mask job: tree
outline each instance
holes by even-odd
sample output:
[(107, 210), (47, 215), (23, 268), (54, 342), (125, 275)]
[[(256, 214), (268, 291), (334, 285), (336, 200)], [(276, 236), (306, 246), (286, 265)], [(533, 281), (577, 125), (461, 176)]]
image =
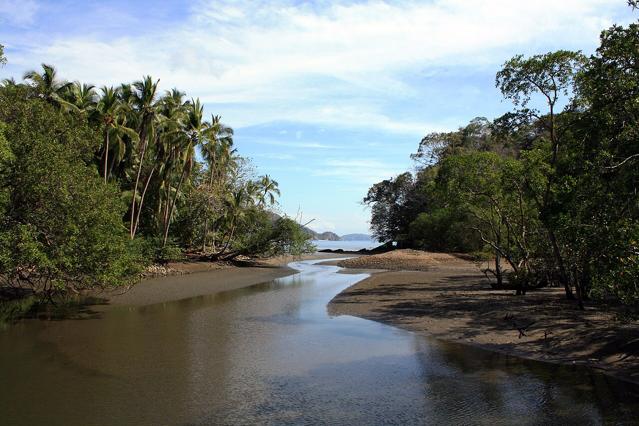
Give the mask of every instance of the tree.
[(311, 252), (315, 249), (309, 240), (309, 236), (299, 224), (290, 218), (274, 218), (267, 212), (263, 210), (255, 210), (249, 214), (249, 220), (246, 220), (237, 237), (232, 252), (224, 257), (229, 258), (249, 254), (266, 256), (289, 255), (298, 255)]
[(573, 130), (575, 143), (570, 160), (561, 171), (572, 184), (562, 197), (562, 209), (567, 212), (565, 236), (569, 237), (574, 266), (573, 273), (578, 290), (585, 295), (592, 293), (599, 297), (613, 297), (628, 303), (638, 303), (639, 295), (636, 284), (639, 280), (639, 208), (637, 204), (639, 145), (639, 25), (635, 23), (627, 27), (615, 26), (601, 33), (600, 45), (577, 80), (577, 92), (584, 111)]
[(276, 204), (275, 195), (280, 196), (280, 191), (278, 187), (278, 182), (271, 179), (269, 175), (262, 175), (257, 182), (258, 198), (258, 204), (263, 207), (268, 199), (269, 204), (271, 205)]
[[(233, 147), (233, 129), (221, 123), (221, 117), (213, 115), (210, 123), (205, 131), (205, 135), (202, 146), (202, 153), (208, 168), (208, 182), (204, 191), (208, 194), (208, 211), (215, 211), (217, 206), (213, 205), (221, 199), (220, 193), (224, 184), (223, 179), (234, 166), (234, 156), (236, 151)], [(209, 232), (210, 220), (209, 215), (205, 216), (204, 227), (202, 241), (202, 252), (206, 252), (206, 248)], [(214, 239), (212, 244), (215, 245)]]
[[(546, 229), (548, 237), (559, 272), (561, 281), (567, 297), (573, 299), (573, 295), (564, 258), (556, 232), (557, 225), (554, 221), (552, 214), (553, 193), (561, 143), (561, 134), (564, 129), (558, 129), (557, 110), (562, 95), (568, 98), (577, 74), (586, 60), (580, 52), (560, 51), (525, 58), (521, 55), (516, 56), (506, 62), (496, 76), (496, 85), (505, 97), (522, 108), (521, 113), (533, 117), (543, 125), (548, 133), (550, 155), (547, 161), (549, 166), (545, 184), (541, 190), (535, 196), (540, 214), (540, 218)], [(547, 114), (542, 115), (538, 110), (527, 108), (534, 96), (541, 96), (548, 109)]]
[(421, 140), (416, 153), (411, 155), (411, 159), (420, 163), (426, 166), (435, 164), (447, 157), (453, 155), (478, 150), (483, 151), (495, 148), (494, 142), (492, 138), (492, 124), (484, 117), (476, 117), (467, 125), (458, 129), (457, 131), (444, 133), (434, 132), (427, 135)]
[(95, 110), (98, 119), (104, 127), (104, 145), (102, 157), (102, 173), (104, 181), (107, 182), (109, 170), (109, 154), (112, 148), (110, 142), (112, 139), (116, 141), (116, 146), (112, 161), (122, 161), (126, 150), (124, 139), (125, 136), (129, 138), (135, 143), (139, 142), (139, 135), (132, 129), (126, 126), (128, 105), (122, 102), (119, 96), (119, 90), (105, 86), (101, 88), (102, 95), (97, 103)]
[[(0, 121), (0, 204), (6, 220), (0, 229), (0, 260), (5, 262), (0, 277), (24, 283), (26, 279), (41, 284), (33, 285), (46, 293), (77, 291), (94, 286), (105, 287), (130, 278), (129, 274), (140, 262), (134, 258), (140, 250), (128, 251), (135, 246), (143, 248), (144, 255), (157, 261), (167, 260), (199, 244), (205, 252), (209, 243), (213, 249), (213, 257), (232, 257), (256, 250), (274, 252), (288, 244), (294, 233), (290, 227), (277, 228), (273, 216), (266, 208), (274, 203), (279, 191), (278, 184), (266, 174), (258, 179), (248, 160), (239, 156), (233, 146), (233, 130), (221, 122), (220, 116), (212, 115), (209, 123), (204, 118), (204, 107), (196, 97), (186, 102), (184, 92), (173, 89), (158, 97), (158, 81), (148, 76), (134, 83), (101, 88), (99, 96), (92, 85), (80, 82), (69, 83), (59, 78), (54, 67), (44, 64), (42, 72), (25, 73), (26, 84), (8, 78), (0, 89), (0, 114), (4, 108), (7, 126)], [(53, 110), (50, 122), (39, 117), (28, 126), (24, 120), (31, 112), (10, 108), (25, 105)], [(87, 254), (78, 255), (79, 270), (73, 270), (70, 252), (79, 250), (80, 243)], [(98, 254), (111, 265), (102, 264), (104, 275), (97, 271), (98, 257), (90, 259), (89, 252)], [(126, 244), (121, 241), (123, 216), (128, 219), (128, 238)], [(96, 246), (102, 239), (114, 249)], [(204, 162), (198, 161), (197, 150), (200, 146)], [(13, 244), (19, 247), (14, 256), (9, 249)], [(108, 236), (99, 235), (108, 228), (114, 231)], [(117, 251), (122, 263), (117, 264), (113, 257)], [(4, 132), (12, 138), (8, 142), (1, 136)], [(45, 181), (38, 187), (37, 179)], [(51, 164), (46, 168), (47, 157)]]
[(143, 80), (132, 83), (135, 90), (129, 93), (125, 89), (124, 93), (129, 95), (132, 101), (135, 113), (138, 115), (138, 126), (137, 130), (139, 137), (139, 153), (135, 183), (133, 187), (130, 212), (130, 236), (132, 240), (135, 236), (144, 198), (144, 194), (140, 196), (140, 201), (137, 207), (138, 209), (136, 213), (136, 205), (141, 175), (147, 150), (149, 139), (153, 137), (154, 123), (156, 116), (156, 104), (155, 106), (156, 94), (159, 80), (154, 82), (150, 76), (146, 76)]
[[(463, 155), (449, 157), (442, 163), (438, 178), (439, 192), (449, 200), (449, 206), (455, 210), (467, 211), (471, 219), (464, 223), (469, 229), (478, 233), (482, 242), (489, 246), (495, 252), (495, 269), (491, 271), (497, 279), (497, 288), (502, 288), (504, 275), (500, 260), (505, 259), (514, 275), (520, 278), (529, 278), (531, 257), (534, 253), (535, 244), (531, 244), (539, 233), (535, 215), (535, 207), (526, 190), (527, 171), (524, 163), (489, 152), (476, 152)], [(527, 281), (519, 278), (518, 294), (525, 293)]]
[(43, 73), (41, 74), (34, 70), (25, 73), (23, 79), (29, 81), (41, 97), (57, 107), (69, 110), (78, 109), (74, 105), (66, 100), (67, 95), (72, 83), (58, 79), (57, 72), (55, 68), (51, 65), (46, 64), (42, 64)]
[(94, 111), (97, 103), (97, 96), (94, 85), (81, 83), (76, 81), (69, 86), (65, 94), (67, 101), (76, 107), (77, 111), (88, 116)]
[(10, 145), (13, 158), (2, 177), (2, 187), (8, 196), (0, 228), (0, 274), (6, 285), (22, 287), (28, 286), (36, 293), (50, 299), (56, 294), (77, 293), (88, 289), (117, 287), (135, 280), (142, 261), (128, 239), (122, 221), (124, 210), (115, 187), (103, 184), (90, 160), (100, 138), (90, 127), (39, 99), (28, 99), (23, 89), (0, 95), (0, 121), (7, 122), (5, 134)]
[(369, 190), (363, 202), (371, 207), (371, 228), (375, 237), (380, 241), (397, 241), (402, 243), (406, 242), (410, 223), (414, 220), (418, 213), (423, 210), (417, 195), (415, 181), (411, 173), (407, 172), (390, 179), (374, 184)]
[(182, 143), (179, 147), (178, 159), (179, 161), (180, 177), (172, 200), (169, 199), (168, 210), (168, 214), (165, 221), (164, 227), (163, 246), (167, 243), (170, 225), (178, 198), (185, 178), (191, 173), (195, 160), (195, 147), (200, 144), (202, 140), (203, 133), (207, 126), (203, 119), (203, 107), (198, 99), (186, 104), (186, 123), (184, 131), (186, 137), (181, 139)]

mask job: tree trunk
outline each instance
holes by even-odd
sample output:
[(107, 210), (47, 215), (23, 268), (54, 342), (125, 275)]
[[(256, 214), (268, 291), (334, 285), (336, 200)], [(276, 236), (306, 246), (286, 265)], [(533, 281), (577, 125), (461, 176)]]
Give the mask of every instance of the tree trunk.
[(227, 249), (233, 237), (235, 229), (235, 224), (233, 224), (228, 238), (222, 249), (218, 254), (218, 256), (221, 256)]
[(109, 164), (110, 163), (108, 167), (108, 175), (109, 175), (113, 174), (113, 170), (115, 165), (115, 156), (112, 156), (111, 155)]
[(107, 127), (105, 140), (106, 139), (105, 145), (104, 162), (103, 166), (104, 182), (107, 183), (107, 167), (108, 163), (109, 143), (109, 128)]
[[(144, 157), (146, 149), (146, 137), (143, 142), (143, 146), (141, 151), (140, 160), (138, 167), (132, 200), (131, 211), (131, 223), (130, 236), (132, 240), (135, 236), (136, 229), (137, 227), (135, 219), (136, 215), (135, 205), (136, 203), (136, 196), (139, 184)], [(137, 216), (139, 217), (139, 211)]]
[(138, 211), (136, 216), (135, 223), (133, 230), (133, 238), (134, 236), (137, 231), (139, 223), (141, 213), (144, 200), (147, 190), (155, 169), (155, 165), (151, 170), (144, 187), (141, 197), (140, 203), (138, 207)]
[(496, 252), (495, 261), (495, 274), (497, 281), (497, 287), (502, 289), (503, 285), (503, 275), (501, 265), (501, 257), (499, 252)]
[(552, 246), (554, 257), (558, 264), (560, 276), (560, 283), (564, 286), (566, 297), (570, 300), (574, 300), (574, 295), (572, 291), (571, 285), (569, 280), (563, 260), (554, 232), (547, 226), (550, 241)]
[(186, 167), (184, 167), (177, 188), (176, 186), (176, 191), (172, 201), (168, 210), (168, 216), (166, 220), (163, 239), (163, 247), (165, 247), (168, 239), (170, 224), (173, 213), (179, 193), (182, 184), (186, 173)]
[[(202, 250), (203, 253), (206, 253), (206, 240), (208, 233), (208, 214), (205, 218), (203, 239)], [(211, 191), (212, 190), (213, 178), (214, 169), (213, 168), (213, 161), (210, 167), (209, 186), (209, 191)], [(212, 160), (215, 161), (215, 155)]]
[(574, 277), (576, 293), (577, 295), (578, 306), (580, 310), (584, 310), (583, 299), (583, 290), (582, 286), (580, 282), (580, 278), (576, 267), (574, 270), (573, 278)]

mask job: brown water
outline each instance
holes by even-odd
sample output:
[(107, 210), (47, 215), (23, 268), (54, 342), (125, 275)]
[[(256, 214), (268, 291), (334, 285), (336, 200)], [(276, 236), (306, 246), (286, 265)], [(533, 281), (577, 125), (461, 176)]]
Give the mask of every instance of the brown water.
[(325, 424), (580, 424), (639, 424), (639, 392), (636, 387), (581, 369), (569, 369), (516, 359), (459, 345), (445, 344), (373, 322), (351, 317), (328, 317), (326, 303), (340, 291), (366, 276), (337, 273), (338, 268), (302, 262), (292, 265), (302, 273), (274, 281), (224, 293), (137, 308), (114, 308), (88, 315), (83, 320), (27, 321), (0, 331), (0, 424), (16, 425)]

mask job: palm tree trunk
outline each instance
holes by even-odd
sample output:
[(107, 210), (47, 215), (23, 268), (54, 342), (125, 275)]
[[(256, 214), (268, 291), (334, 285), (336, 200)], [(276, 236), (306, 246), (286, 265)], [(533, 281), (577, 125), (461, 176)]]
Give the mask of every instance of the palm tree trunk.
[(113, 174), (113, 170), (115, 165), (115, 156), (111, 156), (110, 161), (110, 163), (108, 167), (108, 175), (109, 175)]
[(107, 126), (105, 139), (106, 139), (105, 145), (104, 162), (103, 168), (104, 180), (106, 184), (107, 182), (107, 167), (108, 163), (109, 143), (109, 127)]
[(165, 225), (164, 235), (163, 240), (163, 247), (165, 247), (167, 242), (171, 219), (172, 218), (178, 195), (186, 173), (186, 167), (184, 167), (177, 187), (176, 188), (175, 196), (174, 196), (169, 208), (168, 215)]
[[(209, 215), (205, 216), (204, 231), (202, 248), (202, 252), (205, 253), (206, 251), (206, 240), (208, 233), (208, 216)], [(213, 178), (213, 170), (214, 172), (212, 165), (210, 167), (209, 186), (209, 190), (210, 192), (212, 188)]]
[(142, 193), (140, 202), (136, 216), (135, 223), (134, 227), (132, 231), (132, 238), (134, 238), (138, 228), (141, 213), (144, 200), (148, 187), (152, 177), (155, 170), (155, 165), (151, 170), (146, 182)]
[[(135, 232), (137, 227), (134, 219), (136, 215), (135, 204), (136, 196), (139, 185), (140, 177), (145, 153), (146, 149), (146, 138), (143, 143), (143, 146), (141, 151), (140, 162), (138, 166), (138, 170), (136, 176), (136, 180), (134, 188), (133, 197), (131, 208), (131, 223), (130, 236), (132, 240), (135, 236)], [(138, 214), (139, 217), (139, 211)]]
[(218, 254), (218, 257), (223, 255), (227, 249), (233, 237), (235, 230), (236, 227), (234, 221), (233, 224), (227, 240), (222, 249)]

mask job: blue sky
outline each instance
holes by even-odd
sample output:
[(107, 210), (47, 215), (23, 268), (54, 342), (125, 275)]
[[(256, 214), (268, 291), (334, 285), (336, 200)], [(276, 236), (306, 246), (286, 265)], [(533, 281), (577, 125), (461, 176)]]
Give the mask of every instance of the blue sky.
[(502, 62), (516, 54), (532, 54), (568, 48), (593, 53), (601, 30), (616, 22), (622, 24), (634, 19), (624, 0), (553, 0), (521, 1), (504, 0), (272, 1), (76, 1), (0, 0), (0, 43), (4, 44), (9, 62), (0, 72), (0, 78), (19, 76), (43, 62), (55, 65), (64, 78), (102, 85), (136, 80), (148, 73), (161, 80), (162, 90), (177, 87), (204, 102), (207, 113), (222, 115), (224, 122), (236, 130), (236, 144), (241, 154), (252, 158), (259, 174), (268, 173), (281, 184), (280, 210), (294, 217), (301, 211), (304, 221), (314, 219), (313, 227), (320, 231), (330, 230), (338, 233), (367, 232), (369, 213), (360, 203), (370, 185), (413, 167), (408, 155), (415, 151), (422, 136), (429, 132), (451, 130), (478, 116), (493, 118), (511, 109), (494, 87), (494, 77)]

